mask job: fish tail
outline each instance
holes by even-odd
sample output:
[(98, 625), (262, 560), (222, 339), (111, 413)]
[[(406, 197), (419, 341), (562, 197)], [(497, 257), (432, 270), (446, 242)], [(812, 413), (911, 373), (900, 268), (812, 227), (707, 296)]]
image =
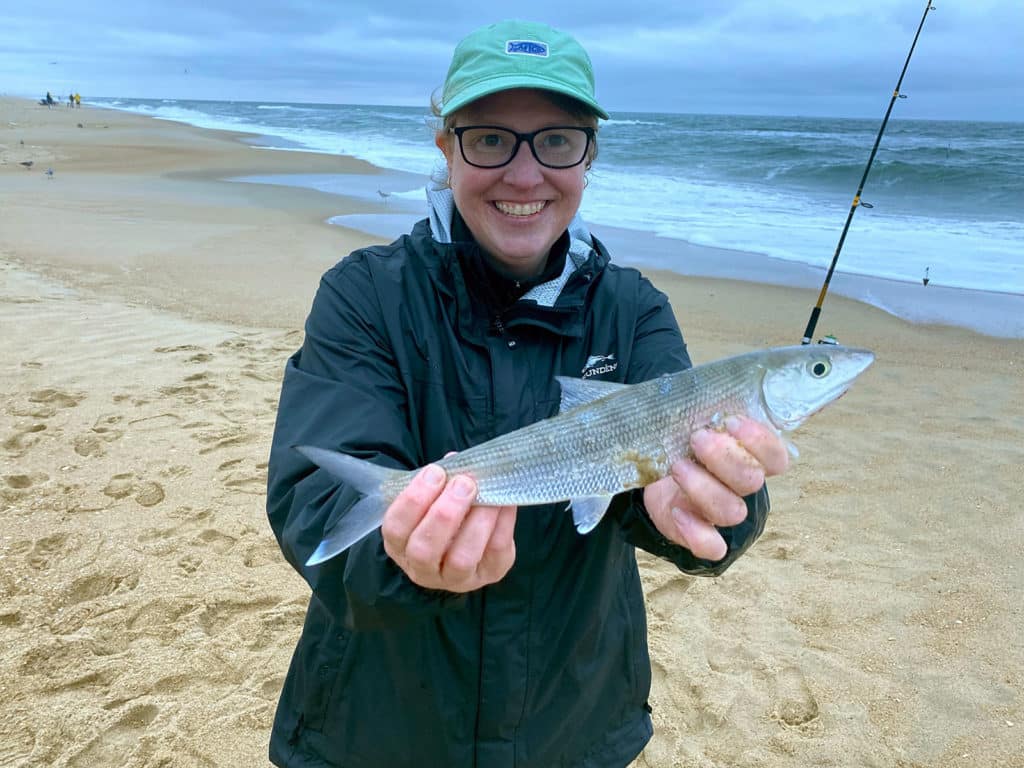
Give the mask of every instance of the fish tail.
[(306, 562), (307, 566), (317, 565), (339, 554), (381, 526), (387, 505), (380, 488), (384, 482), (405, 472), (380, 466), (367, 461), (334, 451), (308, 446), (296, 446), (297, 451), (333, 476), (362, 493), (364, 497), (345, 512), (330, 531), (326, 534), (318, 547)]

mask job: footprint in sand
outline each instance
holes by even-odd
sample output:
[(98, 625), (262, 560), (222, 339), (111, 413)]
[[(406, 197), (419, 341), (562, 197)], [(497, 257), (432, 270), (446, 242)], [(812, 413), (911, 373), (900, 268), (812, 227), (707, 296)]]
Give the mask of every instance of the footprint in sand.
[(105, 452), (105, 447), (103, 442), (98, 436), (90, 434), (76, 436), (72, 443), (73, 449), (77, 455), (84, 457), (102, 456)]
[(201, 567), (203, 560), (195, 554), (189, 553), (179, 559), (176, 566), (186, 575), (191, 575)]
[[(160, 521), (171, 521), (170, 525), (146, 529), (136, 539), (149, 555), (162, 557), (180, 554), (181, 540), (194, 537), (197, 532), (209, 527), (214, 514), (208, 509), (195, 509), (183, 506), (158, 516)], [(190, 562), (179, 566), (188, 573), (197, 568), (201, 562), (198, 558), (194, 564)]]
[(266, 540), (261, 540), (260, 542), (248, 544), (242, 552), (242, 559), (243, 565), (249, 568), (256, 568), (268, 565), (278, 565), (280, 561), (280, 553), (276, 544)]
[(15, 457), (21, 457), (33, 446), (39, 441), (41, 434), (45, 431), (47, 427), (45, 423), (36, 423), (20, 429), (3, 441), (2, 446), (4, 450)]
[(30, 550), (26, 560), (27, 564), (34, 569), (38, 570), (46, 568), (53, 560), (64, 557), (76, 548), (76, 542), (66, 534), (59, 533), (37, 540)]
[(163, 354), (167, 353), (182, 352), (200, 352), (203, 348), (196, 345), (177, 345), (179, 346), (161, 347), (154, 348), (154, 352)]
[[(254, 651), (273, 647), (282, 634), (301, 624), (305, 607), (289, 601), (283, 603), (270, 596), (237, 597), (210, 601), (194, 615), (200, 628), (207, 636), (226, 639), (230, 636), (237, 638), (237, 642)], [(234, 677), (233, 683), (241, 683), (247, 679), (253, 670), (240, 668), (224, 672)]]
[(267, 362), (247, 363), (240, 368), (241, 375), (263, 382), (276, 382), (280, 380), (282, 375), (279, 365), (275, 359), (273, 362)]
[(192, 473), (192, 469), (186, 465), (169, 465), (160, 469), (160, 475), (165, 478), (174, 479), (185, 477)]
[(133, 495), (136, 502), (145, 507), (155, 506), (165, 500), (165, 493), (163, 488), (158, 482), (147, 480), (140, 480), (132, 473), (125, 473), (114, 475), (103, 490), (104, 494), (113, 499), (119, 500)]
[[(28, 407), (13, 407), (10, 412), (16, 415), (28, 416), (32, 419), (45, 419), (54, 416), (58, 409), (75, 407), (86, 397), (82, 394), (65, 392), (57, 389), (48, 388), (34, 391), (28, 395)], [(6, 438), (0, 445), (8, 453), (18, 457), (23, 455), (40, 440), (47, 428), (45, 421), (36, 421), (26, 425), (18, 427), (14, 433)]]
[(658, 574), (656, 580), (652, 579), (647, 582), (646, 601), (652, 616), (658, 619), (671, 621), (679, 614), (686, 611), (691, 602), (683, 596), (695, 584), (696, 578), (682, 574), (676, 573), (668, 577)]
[(118, 426), (123, 422), (124, 418), (121, 414), (107, 414), (99, 417), (94, 424), (91, 431), (101, 437), (108, 442), (115, 440), (123, 436), (124, 430)]
[(9, 488), (17, 490), (22, 490), (30, 488), (33, 484), (32, 478), (28, 475), (20, 474), (15, 475), (7, 475), (3, 478), (5, 483)]
[(135, 432), (164, 430), (170, 427), (174, 427), (181, 421), (181, 417), (175, 414), (167, 412), (133, 419), (128, 422), (128, 426)]
[(140, 397), (134, 394), (123, 394), (116, 394), (112, 397), (112, 401), (116, 404), (122, 404), (128, 402), (135, 407), (140, 407), (146, 405), (150, 402), (150, 398)]
[(44, 473), (34, 473), (30, 474), (11, 474), (0, 477), (0, 502), (9, 504), (14, 503), (26, 497), (31, 489), (35, 486), (46, 482), (50, 477)]
[(89, 623), (92, 634), (98, 629), (95, 619), (105, 616), (109, 616), (116, 610), (123, 608), (123, 602), (115, 594), (132, 592), (138, 586), (139, 578), (138, 573), (110, 572), (108, 563), (103, 565), (105, 570), (91, 573), (77, 579), (68, 587), (59, 591), (50, 603), (47, 620), (52, 633), (59, 635), (70, 635)]
[(185, 423), (182, 428), (191, 434), (192, 438), (204, 445), (199, 450), (200, 456), (229, 447), (253, 443), (257, 438), (255, 433), (246, 425), (231, 423), (224, 423), (216, 424), (206, 421)]
[(775, 531), (766, 531), (758, 541), (758, 551), (764, 553), (767, 557), (778, 560), (787, 560), (791, 559), (800, 546), (800, 540), (792, 536)]
[(84, 457), (101, 456), (106, 453), (106, 444), (120, 439), (124, 434), (124, 430), (118, 426), (123, 420), (123, 416), (115, 414), (100, 416), (94, 424), (89, 433), (77, 436), (73, 441), (72, 445), (77, 454)]
[(235, 546), (237, 539), (212, 528), (203, 531), (197, 535), (195, 543), (201, 546), (208, 547), (218, 554), (224, 554), (229, 551)]
[(110, 498), (117, 499), (125, 498), (131, 494), (133, 489), (134, 477), (132, 473), (114, 475), (103, 490), (103, 493)]
[[(30, 552), (35, 544), (34, 540), (20, 540), (9, 543), (4, 554), (8, 556), (19, 556)], [(14, 594), (13, 581), (9, 583), (5, 581), (3, 573), (0, 573), (0, 594)]]
[(274, 675), (264, 679), (257, 690), (259, 695), (266, 700), (276, 703), (280, 695), (285, 679), (283, 675)]
[(773, 682), (774, 688), (772, 718), (785, 727), (794, 728), (801, 728), (816, 721), (819, 715), (819, 706), (803, 674), (797, 667), (788, 666), (778, 671)]
[(148, 757), (153, 751), (154, 747), (153, 743), (144, 737), (147, 728), (153, 724), (160, 714), (160, 709), (154, 703), (133, 704), (110, 725), (102, 731), (83, 749), (72, 757), (67, 764), (71, 768), (119, 768), (127, 764), (149, 764)]
[(138, 504), (145, 507), (152, 507), (162, 502), (165, 498), (165, 493), (163, 487), (158, 483), (154, 481), (142, 481), (135, 487), (135, 499)]
[(263, 496), (266, 492), (268, 462), (264, 461), (256, 462), (243, 459), (234, 459), (221, 463), (217, 469), (221, 483), (227, 488), (236, 491), (253, 495)]
[(150, 635), (159, 639), (162, 644), (169, 644), (175, 642), (180, 632), (176, 631), (184, 617), (197, 609), (190, 601), (184, 601), (179, 598), (160, 597), (132, 607), (125, 625), (130, 631)]
[(180, 384), (173, 386), (161, 387), (159, 391), (162, 395), (179, 399), (182, 403), (190, 405), (202, 402), (208, 402), (215, 399), (224, 399), (220, 396), (221, 388), (210, 381), (210, 374), (204, 371), (185, 377)]
[(65, 590), (58, 597), (54, 603), (54, 607), (59, 610), (77, 605), (81, 603), (107, 597), (118, 591), (132, 591), (138, 586), (139, 578), (138, 573), (129, 573), (124, 575), (109, 572), (109, 564), (105, 563), (103, 571), (95, 572), (77, 579)]
[(64, 392), (60, 390), (49, 388), (33, 391), (28, 398), (29, 402), (34, 403), (46, 403), (51, 404), (59, 408), (68, 408), (75, 407), (85, 398), (85, 394)]

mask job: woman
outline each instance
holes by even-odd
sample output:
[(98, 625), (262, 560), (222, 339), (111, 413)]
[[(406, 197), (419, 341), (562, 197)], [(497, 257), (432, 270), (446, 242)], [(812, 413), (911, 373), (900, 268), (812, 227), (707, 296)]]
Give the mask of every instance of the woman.
[(770, 430), (748, 420), (728, 419), (726, 432), (700, 432), (691, 441), (695, 460), (678, 462), (669, 478), (616, 497), (601, 523), (587, 536), (579, 536), (562, 504), (528, 508), (474, 506), (474, 480), (427, 465), (386, 511), (382, 528), (320, 566), (304, 565), (320, 539), (359, 497), (291, 449), (296, 443), (322, 446), (398, 468), (418, 467), (558, 412), (557, 374), (633, 383), (691, 365), (667, 299), (635, 270), (617, 268), (576, 216), (604, 112), (595, 100), (589, 56), (572, 37), (537, 23), (503, 22), (474, 32), (458, 44), (444, 85), (436, 143), (446, 158), (449, 185), (430, 188), (431, 216), (393, 244), (356, 251), (324, 275), (307, 322), (305, 343), (287, 364), (269, 469), (268, 513), (284, 554), (313, 589), (305, 623), (282, 694), (269, 751), (278, 766), (519, 766), (626, 766), (652, 736), (648, 699), (650, 675), (643, 601), (634, 548), (641, 547), (694, 574), (721, 574), (760, 533), (769, 507), (763, 479), (786, 469), (786, 449)]

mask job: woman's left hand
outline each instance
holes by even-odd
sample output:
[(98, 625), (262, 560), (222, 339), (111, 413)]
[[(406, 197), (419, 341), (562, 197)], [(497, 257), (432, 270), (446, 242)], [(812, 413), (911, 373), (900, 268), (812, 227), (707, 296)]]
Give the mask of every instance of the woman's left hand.
[(778, 475), (786, 471), (789, 461), (788, 451), (782, 439), (767, 426), (746, 417), (730, 417), (725, 420), (725, 431), (702, 429), (693, 434), (690, 443), (693, 457), (676, 462), (671, 468), (672, 474), (644, 488), (644, 501), (648, 514), (663, 536), (688, 549), (697, 557), (714, 561), (720, 560), (727, 554), (727, 545), (715, 526), (734, 526), (745, 520), (747, 508), (743, 497), (755, 492), (763, 486), (766, 477)]

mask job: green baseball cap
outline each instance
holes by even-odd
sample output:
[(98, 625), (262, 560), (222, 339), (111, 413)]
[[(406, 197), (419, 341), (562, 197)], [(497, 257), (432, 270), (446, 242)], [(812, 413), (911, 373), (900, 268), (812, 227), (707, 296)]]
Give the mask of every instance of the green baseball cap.
[(455, 49), (442, 92), (441, 116), (446, 116), (475, 100), (496, 92), (518, 88), (533, 88), (557, 92), (573, 98), (588, 106), (602, 119), (608, 119), (608, 115), (595, 100), (593, 71), (590, 59), (583, 47), (571, 36), (541, 23), (507, 20), (478, 29), (463, 39)]

